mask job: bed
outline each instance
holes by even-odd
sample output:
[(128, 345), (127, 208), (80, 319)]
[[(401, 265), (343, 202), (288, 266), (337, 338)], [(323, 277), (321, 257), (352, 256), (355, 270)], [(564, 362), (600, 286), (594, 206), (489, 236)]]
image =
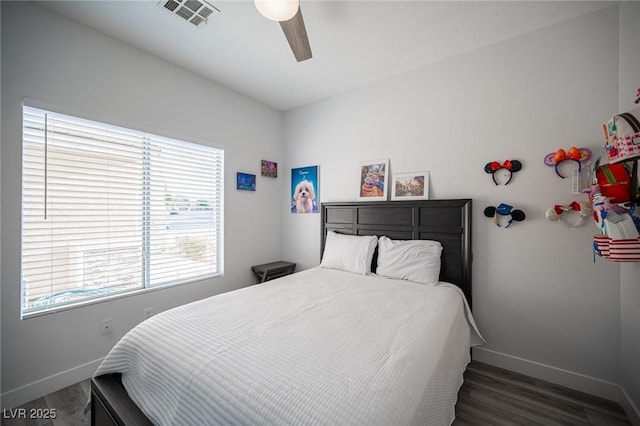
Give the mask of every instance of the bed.
[[(471, 199), (387, 202), (325, 203), (321, 207), (321, 253), (325, 254), (319, 266), (262, 284), (218, 295), (158, 314), (134, 328), (110, 352), (92, 378), (91, 416), (93, 425), (198, 424), (279, 425), (302, 424), (397, 424), (444, 425), (452, 423), (456, 398), (465, 367), (470, 360), (470, 346), (484, 344), (471, 315)], [(441, 246), (435, 283), (419, 283), (425, 276), (421, 268), (413, 280), (396, 276), (394, 252), (417, 240), (422, 250), (434, 250), (433, 241)], [(349, 265), (365, 266), (366, 272), (340, 267), (339, 249), (351, 250), (355, 243), (368, 248)]]

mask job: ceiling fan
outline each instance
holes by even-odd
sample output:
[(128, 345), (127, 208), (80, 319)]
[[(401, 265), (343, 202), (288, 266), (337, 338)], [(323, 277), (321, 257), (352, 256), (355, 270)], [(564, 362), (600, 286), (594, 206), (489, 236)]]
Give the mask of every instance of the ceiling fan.
[(279, 22), (287, 40), (297, 61), (301, 62), (311, 58), (312, 54), (305, 26), (300, 7), (299, 0), (254, 0), (257, 9), (262, 15), (271, 20)]

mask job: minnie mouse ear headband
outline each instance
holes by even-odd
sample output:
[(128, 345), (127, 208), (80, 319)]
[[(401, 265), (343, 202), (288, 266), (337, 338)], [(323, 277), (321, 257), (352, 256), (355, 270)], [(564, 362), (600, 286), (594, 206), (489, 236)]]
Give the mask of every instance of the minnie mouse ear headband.
[[(573, 228), (582, 226), (586, 217), (590, 215), (592, 211), (590, 204), (585, 202), (578, 202), (574, 201), (567, 206), (556, 205), (548, 210), (545, 215), (546, 219), (550, 221), (559, 221), (569, 228)], [(578, 220), (570, 223), (567, 219), (568, 214), (564, 212), (575, 212), (574, 217), (578, 217)]]
[(548, 166), (553, 167), (555, 166), (555, 172), (560, 178), (566, 178), (559, 173), (558, 166), (563, 162), (568, 160), (577, 162), (578, 166), (578, 171), (580, 171), (582, 163), (590, 159), (592, 154), (591, 150), (587, 148), (578, 148), (574, 146), (569, 148), (568, 152), (561, 148), (555, 152), (547, 154), (544, 159), (544, 163)]
[(517, 160), (505, 160), (503, 164), (497, 161), (494, 161), (486, 164), (484, 168), (485, 172), (489, 174), (492, 174), (492, 178), (495, 184), (499, 185), (495, 177), (495, 173), (499, 170), (504, 169), (509, 172), (509, 176), (505, 184), (506, 186), (511, 180), (514, 172), (517, 172), (522, 169), (522, 163)]
[(522, 210), (514, 210), (513, 206), (502, 203), (496, 207), (490, 206), (484, 209), (484, 215), (487, 217), (493, 217), (495, 224), (500, 227), (501, 226), (498, 222), (498, 216), (510, 216), (507, 224), (505, 228), (511, 226), (513, 221), (521, 222), (521, 221), (525, 220), (526, 216)]

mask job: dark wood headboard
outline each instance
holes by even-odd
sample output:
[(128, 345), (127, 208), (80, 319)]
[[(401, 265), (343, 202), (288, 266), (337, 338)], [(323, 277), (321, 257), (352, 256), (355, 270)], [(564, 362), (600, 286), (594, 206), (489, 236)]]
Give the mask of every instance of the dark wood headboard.
[[(470, 306), (472, 301), (472, 289), (471, 264), (472, 260), (471, 237), (471, 199), (452, 199), (446, 200), (395, 201), (369, 202), (330, 202), (321, 204), (322, 230), (320, 255), (322, 256), (328, 231), (334, 231), (345, 234), (386, 236), (392, 239), (405, 240), (438, 240), (442, 245), (440, 280), (455, 284), (462, 289)], [(371, 269), (375, 271), (376, 255)]]

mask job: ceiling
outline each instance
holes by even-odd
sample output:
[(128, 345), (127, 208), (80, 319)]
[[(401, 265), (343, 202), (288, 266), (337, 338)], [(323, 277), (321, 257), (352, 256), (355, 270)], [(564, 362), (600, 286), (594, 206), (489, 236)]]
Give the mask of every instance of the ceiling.
[(579, 1), (383, 1), (301, 0), (301, 6), (314, 58), (300, 63), (296, 62), (279, 25), (261, 16), (251, 0), (207, 0), (221, 12), (209, 19), (206, 25), (194, 26), (164, 9), (158, 0), (119, 1), (41, 1), (44, 6), (231, 89), (284, 111), (459, 55), (612, 5), (617, 2)]

